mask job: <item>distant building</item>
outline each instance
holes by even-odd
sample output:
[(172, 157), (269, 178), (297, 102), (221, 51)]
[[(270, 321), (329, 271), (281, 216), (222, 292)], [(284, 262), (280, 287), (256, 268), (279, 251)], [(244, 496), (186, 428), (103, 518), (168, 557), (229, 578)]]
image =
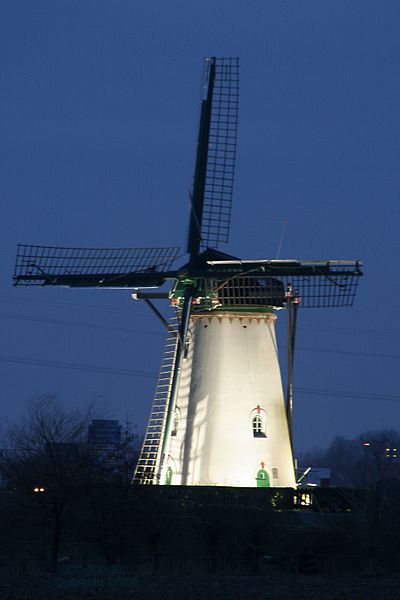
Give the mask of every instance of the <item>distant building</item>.
[(389, 460), (392, 460), (392, 462), (400, 462), (400, 453), (398, 448), (396, 447), (386, 447), (385, 450), (385, 458)]
[(112, 468), (119, 464), (120, 458), (121, 437), (122, 427), (118, 420), (92, 420), (88, 430), (88, 444), (90, 453), (92, 458), (95, 463), (108, 468)]

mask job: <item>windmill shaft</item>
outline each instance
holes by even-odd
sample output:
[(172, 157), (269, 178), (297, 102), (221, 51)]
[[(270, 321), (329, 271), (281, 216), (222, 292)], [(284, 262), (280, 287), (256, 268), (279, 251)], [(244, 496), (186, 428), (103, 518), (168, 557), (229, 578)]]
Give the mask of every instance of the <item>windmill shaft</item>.
[(288, 363), (287, 383), (286, 406), (286, 410), (289, 433), (291, 444), (293, 449), (293, 371), (294, 361), (295, 341), (297, 322), (297, 313), (299, 304), (291, 298), (287, 303), (287, 341)]
[(43, 286), (76, 287), (92, 287), (115, 288), (128, 288), (133, 289), (141, 287), (158, 287), (162, 285), (166, 279), (163, 273), (143, 273), (109, 274), (110, 273), (79, 274), (61, 275), (49, 273), (37, 275), (26, 275), (19, 277), (15, 277), (15, 285), (30, 285), (39, 284)]

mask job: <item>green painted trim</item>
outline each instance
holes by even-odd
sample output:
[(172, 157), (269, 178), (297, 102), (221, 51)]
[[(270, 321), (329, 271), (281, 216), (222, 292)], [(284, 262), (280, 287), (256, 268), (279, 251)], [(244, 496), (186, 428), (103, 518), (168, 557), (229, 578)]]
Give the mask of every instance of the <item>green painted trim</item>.
[[(230, 305), (229, 307), (225, 307), (221, 305), (211, 310), (206, 314), (211, 314), (215, 311), (222, 312), (237, 312), (246, 314), (253, 313), (273, 313), (274, 311), (273, 307), (261, 306), (256, 306)], [(193, 312), (197, 312), (194, 309)]]
[(246, 314), (261, 313), (273, 313), (274, 309), (272, 305), (246, 305), (240, 304), (236, 305), (230, 304), (226, 307), (218, 296), (218, 292), (214, 291), (216, 287), (218, 273), (216, 277), (207, 279), (197, 278), (191, 278), (186, 274), (177, 279), (175, 284), (169, 295), (171, 303), (176, 306), (183, 307), (186, 286), (191, 285), (193, 289), (192, 297), (193, 301), (191, 308), (191, 312), (195, 314), (203, 312), (212, 313), (216, 311), (221, 312), (238, 312)]

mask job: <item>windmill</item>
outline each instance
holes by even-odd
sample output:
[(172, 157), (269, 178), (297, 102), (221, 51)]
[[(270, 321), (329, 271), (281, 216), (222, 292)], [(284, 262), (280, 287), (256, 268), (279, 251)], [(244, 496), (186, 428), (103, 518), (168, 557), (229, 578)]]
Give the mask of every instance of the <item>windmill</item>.
[[(14, 285), (29, 285), (134, 289), (133, 298), (145, 301), (166, 326), (167, 338), (158, 382), (143, 445), (133, 481), (142, 484), (154, 484), (294, 487), (296, 485), (292, 453), (293, 359), (298, 308), (352, 306), (361, 273), (361, 262), (349, 260), (312, 261), (296, 260), (242, 260), (219, 251), (220, 244), (228, 242), (236, 151), (239, 87), (239, 62), (237, 58), (211, 58), (205, 61), (198, 142), (192, 193), (187, 248), (188, 260), (179, 269), (170, 270), (179, 252), (178, 248), (130, 248), (120, 249), (66, 248), (18, 244)], [(278, 359), (275, 331), (276, 310), (287, 311), (288, 353), (288, 380), (285, 402)], [(175, 315), (167, 321), (152, 301), (156, 299), (168, 299)], [(171, 283), (169, 292), (157, 290), (167, 282)]]

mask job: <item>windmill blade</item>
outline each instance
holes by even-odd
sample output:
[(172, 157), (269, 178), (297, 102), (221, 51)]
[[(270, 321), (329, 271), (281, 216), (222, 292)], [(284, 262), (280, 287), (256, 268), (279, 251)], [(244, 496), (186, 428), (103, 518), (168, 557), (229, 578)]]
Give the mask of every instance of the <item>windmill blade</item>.
[(165, 279), (165, 274), (178, 254), (180, 248), (119, 248), (115, 249), (105, 248), (73, 248), (18, 244), (14, 280), (14, 285), (46, 285), (76, 287), (134, 288), (139, 287), (153, 287), (161, 285)]
[(250, 261), (226, 260), (228, 261), (208, 261), (216, 270), (213, 277), (219, 278), (211, 281), (212, 288), (209, 292), (223, 307), (247, 307), (253, 310), (263, 307), (270, 307), (281, 308), (285, 306), (288, 296), (295, 296), (302, 307), (307, 308), (336, 307), (352, 306), (354, 301), (359, 281), (362, 274), (360, 261), (293, 261), (276, 260)]
[(191, 210), (187, 250), (193, 262), (201, 249), (208, 247), (217, 247), (220, 243), (228, 241), (229, 235), (236, 152), (239, 96), (239, 58), (218, 58), (212, 57), (205, 60), (203, 92), (193, 190), (191, 201)]

